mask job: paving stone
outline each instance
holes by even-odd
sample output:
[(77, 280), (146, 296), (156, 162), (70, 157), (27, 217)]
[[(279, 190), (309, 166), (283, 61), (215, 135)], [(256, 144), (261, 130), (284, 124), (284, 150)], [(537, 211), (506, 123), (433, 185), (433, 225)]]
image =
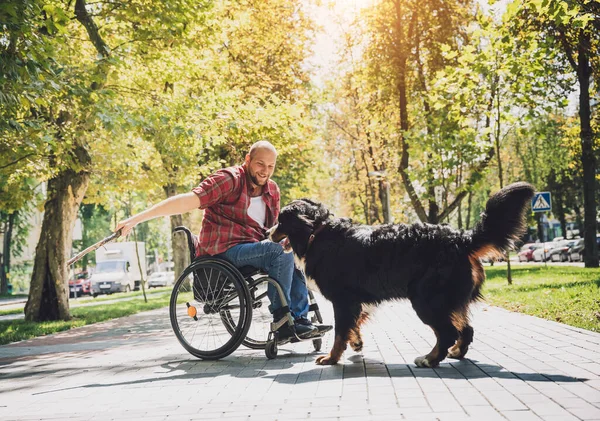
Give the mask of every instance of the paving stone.
[(504, 417), (510, 421), (539, 421), (543, 419), (530, 410), (520, 410), (518, 411), (501, 411), (501, 413)]
[[(203, 361), (189, 355), (179, 344), (172, 333), (167, 309), (162, 309), (0, 347), (0, 420), (187, 420), (294, 420), (298, 419), (417, 420), (455, 421), (460, 420), (559, 421), (600, 419), (600, 334), (484, 305), (477, 306), (472, 313), (476, 337), (465, 360), (443, 361), (437, 369), (417, 369), (411, 361), (429, 351), (436, 341), (433, 332), (418, 319), (408, 303), (392, 303), (382, 307), (362, 330), (365, 346), (362, 355), (347, 351), (340, 366), (315, 366), (316, 356), (310, 342), (281, 346), (277, 360), (266, 360), (263, 351), (240, 348), (222, 361)], [(325, 321), (333, 320), (330, 305), (320, 299)], [(324, 338), (323, 351), (333, 346), (332, 334)]]

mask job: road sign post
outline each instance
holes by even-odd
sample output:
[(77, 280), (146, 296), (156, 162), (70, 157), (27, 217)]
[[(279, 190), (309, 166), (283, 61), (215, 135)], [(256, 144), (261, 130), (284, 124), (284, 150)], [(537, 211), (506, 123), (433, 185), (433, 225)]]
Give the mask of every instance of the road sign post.
[[(547, 212), (551, 210), (551, 192), (537, 192), (533, 197), (531, 203), (532, 208), (533, 212)], [(545, 244), (541, 246), (544, 247), (544, 262), (546, 266), (547, 264), (546, 259)], [(543, 233), (537, 233), (544, 237)]]

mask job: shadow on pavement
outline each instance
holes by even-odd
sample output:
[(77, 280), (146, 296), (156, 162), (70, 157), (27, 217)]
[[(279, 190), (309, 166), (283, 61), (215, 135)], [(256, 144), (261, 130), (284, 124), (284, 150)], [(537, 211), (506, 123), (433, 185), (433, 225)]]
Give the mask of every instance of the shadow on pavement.
[[(525, 381), (534, 382), (585, 382), (587, 379), (555, 374), (510, 372), (499, 366), (488, 364), (477, 365), (475, 361), (466, 359), (458, 362), (446, 363), (435, 369), (418, 368), (411, 364), (390, 364), (376, 363), (369, 366), (380, 366), (375, 369), (366, 367), (364, 358), (358, 355), (352, 357), (344, 364), (333, 366), (316, 366), (306, 371), (291, 373), (281, 373), (280, 370), (290, 368), (296, 364), (305, 364), (305, 354), (290, 354), (287, 359), (285, 355), (274, 361), (270, 361), (252, 356), (238, 356), (234, 358), (217, 361), (185, 360), (172, 361), (160, 365), (161, 372), (144, 378), (127, 381), (83, 384), (79, 386), (51, 390), (35, 393), (37, 395), (86, 388), (103, 388), (185, 380), (197, 380), (199, 384), (208, 383), (202, 379), (212, 379), (226, 376), (238, 378), (249, 378), (260, 377), (269, 379), (282, 384), (297, 384), (318, 382), (324, 374), (329, 378), (346, 378), (369, 377), (402, 378), (462, 379), (467, 380), (491, 378), (511, 379), (517, 382)], [(141, 367), (137, 365), (133, 367), (122, 366), (110, 368), (120, 375), (129, 370), (139, 373)], [(60, 370), (38, 370), (37, 375), (44, 375)], [(278, 374), (269, 374), (270, 370), (277, 370)], [(106, 369), (106, 367), (94, 367), (99, 370)]]

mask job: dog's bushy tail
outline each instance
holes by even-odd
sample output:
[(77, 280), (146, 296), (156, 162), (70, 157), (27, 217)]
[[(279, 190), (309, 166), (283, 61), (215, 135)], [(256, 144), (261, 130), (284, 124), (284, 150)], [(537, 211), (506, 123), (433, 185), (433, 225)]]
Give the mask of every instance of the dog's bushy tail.
[(491, 197), (488, 202), (480, 220), (475, 227), (472, 234), (471, 257), (476, 258), (499, 256), (526, 232), (526, 220), (525, 215), (535, 191), (533, 186), (524, 182), (518, 182), (505, 187)]

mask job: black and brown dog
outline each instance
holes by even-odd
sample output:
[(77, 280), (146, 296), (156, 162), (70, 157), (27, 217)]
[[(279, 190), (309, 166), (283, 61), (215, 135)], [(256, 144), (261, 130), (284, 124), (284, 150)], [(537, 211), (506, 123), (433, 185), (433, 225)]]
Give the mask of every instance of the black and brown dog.
[(529, 184), (521, 182), (509, 185), (495, 194), (488, 200), (485, 211), (473, 231), (458, 231), (447, 226), (427, 224), (366, 226), (352, 223), (349, 219), (332, 218), (330, 213), (322, 204), (307, 199), (297, 200), (281, 209), (277, 225), (270, 230), (270, 239), (277, 242), (286, 238), (285, 249), (294, 253), (297, 266), (304, 270), (307, 280), (314, 282), (324, 297), (333, 303), (335, 323), (335, 341), (329, 355), (318, 357), (317, 364), (337, 364), (348, 343), (356, 351), (361, 351), (363, 344), (360, 332), (361, 325), (368, 317), (368, 308), (388, 300), (408, 298), (420, 319), (432, 328), (437, 338), (437, 343), (429, 354), (415, 358), (415, 364), (420, 367), (436, 367), (446, 356), (459, 359), (464, 357), (473, 338), (473, 329), (469, 323), (469, 305), (481, 297), (480, 290), (486, 275), (479, 258), (498, 255), (507, 249), (525, 232), (525, 214), (535, 189)]

